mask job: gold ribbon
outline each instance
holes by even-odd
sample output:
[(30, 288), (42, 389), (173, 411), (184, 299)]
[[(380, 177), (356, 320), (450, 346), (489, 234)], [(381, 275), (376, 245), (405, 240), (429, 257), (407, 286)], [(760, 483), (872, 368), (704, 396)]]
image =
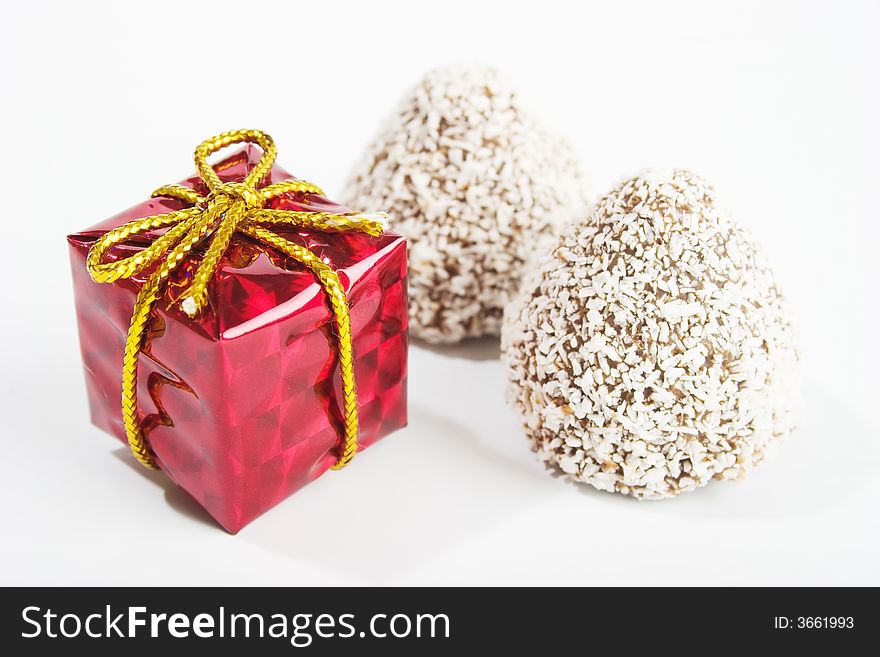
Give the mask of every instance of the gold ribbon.
[[(240, 233), (259, 241), (295, 259), (313, 273), (325, 292), (336, 323), (339, 366), (343, 389), (344, 433), (334, 469), (343, 468), (357, 452), (358, 420), (349, 309), (345, 291), (336, 271), (307, 248), (283, 238), (266, 227), (275, 226), (330, 232), (363, 232), (377, 237), (384, 229), (385, 213), (357, 213), (341, 214), (276, 210), (264, 207), (268, 201), (286, 193), (324, 194), (320, 188), (306, 181), (290, 180), (259, 187), (275, 162), (276, 146), (270, 136), (258, 130), (235, 130), (207, 139), (198, 146), (194, 154), (196, 169), (210, 192), (204, 197), (192, 189), (179, 185), (166, 185), (153, 192), (152, 197), (167, 196), (181, 200), (193, 207), (134, 220), (108, 232), (90, 248), (87, 261), (88, 271), (95, 282), (109, 283), (136, 275), (159, 263), (138, 292), (125, 345), (122, 378), (122, 415), (128, 442), (134, 456), (146, 467), (158, 467), (138, 417), (137, 390), (137, 369), (150, 315), (169, 276), (185, 261), (193, 247), (205, 240), (210, 241), (189, 287), (179, 298), (181, 309), (193, 318), (207, 305), (209, 284), (234, 234)], [(222, 182), (207, 160), (207, 156), (235, 143), (256, 143), (263, 151), (260, 160), (242, 182)], [(104, 257), (108, 250), (134, 236), (162, 228), (168, 229), (140, 253), (117, 261), (105, 262)]]

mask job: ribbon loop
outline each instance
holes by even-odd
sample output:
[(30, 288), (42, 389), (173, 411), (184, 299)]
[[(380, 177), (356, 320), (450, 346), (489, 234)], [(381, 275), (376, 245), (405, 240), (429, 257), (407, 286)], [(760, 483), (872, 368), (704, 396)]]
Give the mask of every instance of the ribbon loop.
[(207, 161), (208, 156), (228, 146), (240, 143), (255, 143), (263, 150), (263, 154), (255, 167), (244, 179), (245, 184), (255, 187), (262, 181), (271, 169), (274, 163), (277, 151), (274, 142), (270, 136), (258, 130), (236, 130), (219, 134), (204, 141), (197, 147), (194, 153), (194, 160), (197, 172), (210, 190), (214, 190), (223, 184), (212, 167)]
[[(343, 384), (344, 430), (334, 469), (344, 467), (357, 452), (358, 422), (349, 311), (345, 290), (335, 270), (308, 249), (269, 230), (266, 226), (282, 226), (331, 232), (361, 232), (375, 236), (384, 232), (386, 215), (382, 213), (335, 213), (277, 210), (265, 207), (267, 201), (287, 193), (323, 194), (320, 188), (306, 181), (288, 180), (260, 187), (275, 161), (277, 147), (270, 136), (258, 130), (238, 130), (220, 134), (204, 141), (194, 151), (196, 170), (210, 192), (205, 196), (182, 185), (164, 185), (152, 194), (175, 198), (192, 207), (135, 220), (108, 232), (91, 247), (87, 260), (88, 271), (95, 282), (109, 283), (154, 269), (140, 290), (134, 307), (123, 359), (122, 394), (123, 420), (130, 448), (137, 459), (147, 467), (159, 467), (140, 424), (137, 401), (137, 367), (149, 318), (160, 297), (162, 286), (199, 243), (207, 240), (208, 246), (188, 288), (180, 297), (180, 307), (191, 317), (197, 316), (209, 304), (208, 289), (222, 257), (236, 233), (244, 234), (294, 258), (313, 273), (323, 288), (337, 328), (339, 369)], [(235, 143), (255, 143), (264, 151), (256, 166), (239, 182), (223, 182), (206, 159), (212, 154)], [(137, 235), (143, 235), (159, 229), (168, 229), (136, 255), (108, 262), (104, 259), (109, 250)]]

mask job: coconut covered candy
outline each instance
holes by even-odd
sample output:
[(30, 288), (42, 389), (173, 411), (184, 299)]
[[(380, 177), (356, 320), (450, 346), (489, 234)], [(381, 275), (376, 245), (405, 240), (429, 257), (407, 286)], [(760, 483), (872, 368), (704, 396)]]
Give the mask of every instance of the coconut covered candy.
[(499, 334), (503, 309), (518, 289), (526, 261), (537, 250), (549, 248), (561, 229), (587, 201), (583, 173), (569, 145), (543, 129), (521, 105), (519, 97), (494, 69), (457, 67), (430, 72), (404, 99), (353, 174), (345, 199), (355, 207), (378, 207), (388, 211), (395, 230), (408, 238), (410, 330), (414, 336), (431, 342), (448, 343), (475, 336)]
[(798, 403), (798, 356), (785, 304), (764, 256), (747, 231), (718, 209), (714, 189), (692, 172), (645, 172), (621, 183), (599, 202), (586, 221), (570, 228), (542, 261), (505, 315), (501, 345), (509, 377), (509, 396), (538, 455), (573, 479), (603, 490), (644, 498), (663, 498), (696, 489), (714, 479), (737, 479), (763, 461), (773, 445), (793, 431)]

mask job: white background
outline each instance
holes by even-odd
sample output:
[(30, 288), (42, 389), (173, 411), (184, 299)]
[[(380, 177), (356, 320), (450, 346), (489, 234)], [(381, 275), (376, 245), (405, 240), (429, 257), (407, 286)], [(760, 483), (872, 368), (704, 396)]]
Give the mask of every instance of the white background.
[[(0, 160), (0, 402), (3, 475), (0, 479), (0, 583), (223, 584), (880, 584), (880, 451), (877, 414), (878, 188), (880, 137), (880, 5), (871, 2), (717, 3), (387, 2), (112, 3), (6, 2), (0, 37), (2, 156)], [(351, 467), (325, 476), (232, 537), (160, 474), (141, 470), (120, 445), (88, 424), (64, 234), (87, 227), (143, 198), (156, 186), (190, 174), (192, 148), (206, 136), (235, 127), (260, 127), (276, 137), (283, 166), (339, 195), (348, 172), (400, 96), (428, 69), (457, 61), (499, 65), (550, 126), (570, 137), (600, 189), (647, 165), (686, 165), (714, 182), (720, 197), (766, 246), (798, 320), (804, 365), (805, 417), (800, 432), (744, 483), (718, 483), (669, 502), (639, 503), (554, 479), (537, 463), (503, 398), (504, 374), (491, 339), (439, 351), (414, 344), (411, 353), (411, 425), (358, 457)]]

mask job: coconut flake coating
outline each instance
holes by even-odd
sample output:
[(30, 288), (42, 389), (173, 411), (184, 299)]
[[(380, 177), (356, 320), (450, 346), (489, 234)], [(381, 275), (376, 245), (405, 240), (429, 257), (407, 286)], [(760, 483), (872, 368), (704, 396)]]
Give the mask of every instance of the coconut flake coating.
[(543, 130), (521, 106), (517, 96), (493, 69), (458, 67), (433, 71), (406, 97), (360, 163), (347, 187), (346, 204), (351, 207), (380, 209), (389, 212), (393, 229), (408, 238), (409, 245), (410, 330), (415, 336), (431, 342), (454, 342), (466, 337), (499, 334), (503, 310), (518, 288), (524, 264), (536, 250), (547, 250), (562, 228), (587, 202), (581, 168), (566, 143)]
[(509, 398), (521, 413), (526, 432), (539, 456), (573, 478), (603, 490), (645, 498), (661, 498), (696, 489), (714, 479), (737, 479), (763, 460), (770, 447), (793, 430), (799, 397), (798, 356), (782, 298), (762, 254), (747, 232), (717, 209), (714, 190), (700, 178), (683, 169), (664, 173), (646, 172), (623, 182), (599, 202), (584, 224), (571, 227), (539, 265), (505, 315), (501, 343), (509, 377)]

